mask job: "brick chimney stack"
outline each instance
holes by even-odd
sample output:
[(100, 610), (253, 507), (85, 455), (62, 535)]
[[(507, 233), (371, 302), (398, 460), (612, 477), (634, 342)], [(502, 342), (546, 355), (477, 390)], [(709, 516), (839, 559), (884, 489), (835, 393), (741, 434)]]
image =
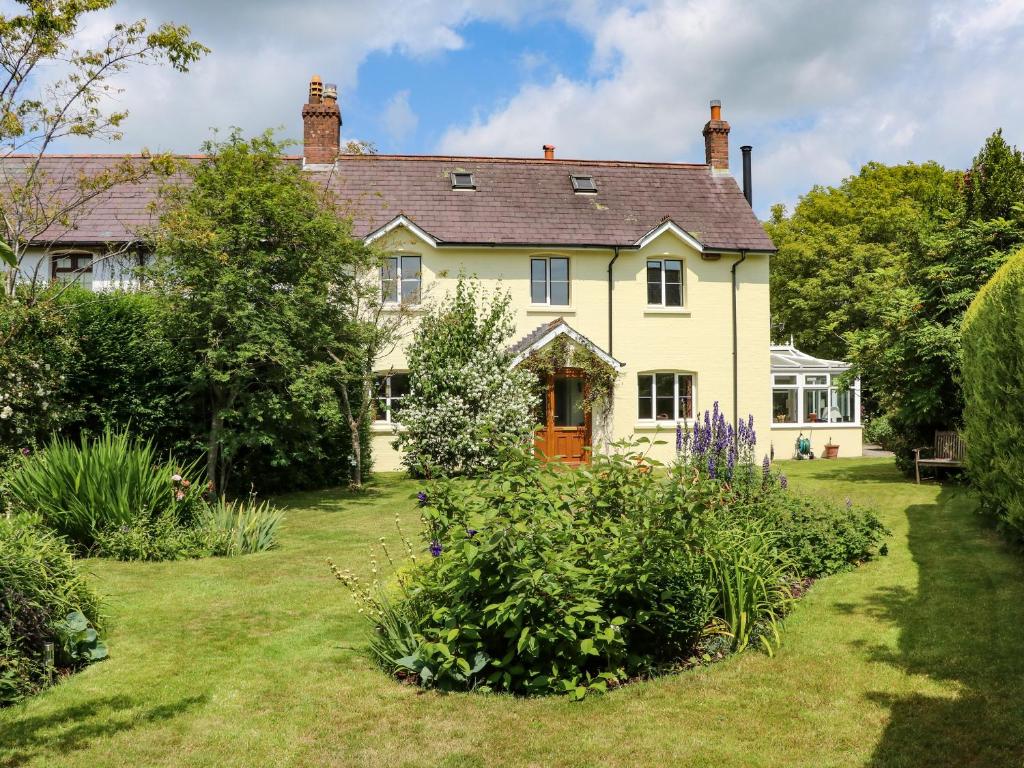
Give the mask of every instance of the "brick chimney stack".
[(729, 156), (728, 137), (730, 130), (730, 126), (728, 122), (721, 119), (721, 103), (718, 99), (710, 101), (711, 117), (704, 127), (703, 134), (705, 139), (706, 163), (711, 166), (713, 170), (728, 171), (729, 167)]
[(324, 84), (319, 76), (315, 75), (310, 79), (308, 102), (303, 106), (302, 113), (304, 132), (304, 163), (309, 164), (329, 164), (334, 162), (339, 153), (340, 144), (341, 114), (337, 99), (337, 87), (331, 83)]
[(553, 160), (555, 156), (555, 152), (556, 146), (548, 144), (544, 144), (542, 148), (544, 155), (544, 159), (549, 160)]

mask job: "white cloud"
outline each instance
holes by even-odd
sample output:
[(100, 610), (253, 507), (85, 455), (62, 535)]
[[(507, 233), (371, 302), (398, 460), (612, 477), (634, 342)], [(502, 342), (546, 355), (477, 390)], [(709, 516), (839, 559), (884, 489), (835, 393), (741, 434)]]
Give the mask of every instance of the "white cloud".
[(722, 98), (736, 162), (740, 143), (755, 144), (755, 205), (763, 214), (774, 200), (791, 203), (814, 183), (835, 183), (870, 159), (892, 162), (935, 159), (950, 165), (965, 165), (989, 132), (1001, 125), (1024, 126), (1024, 103), (1012, 96), (1024, 75), (1024, 1), (996, 0), (986, 3), (868, 0), (861, 2), (803, 0), (785, 3), (758, 3), (735, 0), (655, 0), (640, 7), (620, 8), (589, 20), (595, 48), (587, 78), (556, 77), (546, 84), (530, 83), (494, 110), (448, 130), (439, 142), (440, 152), (538, 155), (540, 144), (555, 143), (562, 157), (605, 157), (662, 160), (703, 160), (702, 128), (709, 98)]
[(400, 141), (409, 136), (416, 128), (418, 124), (418, 117), (411, 107), (409, 102), (410, 90), (403, 90), (395, 93), (389, 101), (384, 111), (383, 118), (385, 129), (393, 140)]
[(146, 17), (154, 24), (169, 20), (191, 26), (194, 36), (213, 50), (184, 76), (162, 67), (136, 67), (117, 77), (116, 84), (124, 89), (118, 104), (130, 111), (123, 142), (110, 148), (83, 141), (66, 141), (62, 149), (73, 151), (131, 150), (143, 147), (193, 152), (208, 135), (210, 126), (239, 126), (249, 133), (282, 126), (286, 136), (301, 138), (300, 108), (311, 73), (339, 86), (344, 114), (345, 92), (355, 87), (359, 66), (370, 53), (396, 51), (419, 58), (462, 48), (465, 43), (459, 30), (469, 22), (480, 20), (513, 23), (541, 8), (540, 0), (422, 0), (413, 3), (402, 0), (293, 0), (248, 0), (244, 3), (201, 0), (124, 0), (111, 9), (90, 15), (80, 35), (83, 42), (95, 42), (114, 22)]

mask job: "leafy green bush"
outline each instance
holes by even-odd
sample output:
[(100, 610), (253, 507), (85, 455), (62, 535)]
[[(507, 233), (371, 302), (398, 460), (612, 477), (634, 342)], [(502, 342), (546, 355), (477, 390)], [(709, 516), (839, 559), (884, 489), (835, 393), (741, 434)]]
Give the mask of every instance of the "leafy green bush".
[(877, 445), (886, 450), (891, 450), (896, 442), (896, 435), (889, 418), (886, 414), (878, 414), (867, 420), (864, 425), (864, 438), (865, 442)]
[[(493, 476), (475, 481), (440, 479), (420, 494), (429, 559), (419, 562), (412, 544), (405, 542), (412, 566), (400, 571), (394, 589), (366, 584), (350, 572), (336, 572), (374, 625), (371, 654), (385, 670), (428, 686), (498, 690), (522, 694), (567, 693), (576, 697), (703, 657), (712, 645), (739, 652), (752, 643), (771, 652), (779, 641), (778, 625), (792, 603), (792, 585), (805, 578), (829, 572), (869, 557), (883, 532), (871, 513), (814, 506), (810, 501), (791, 498), (772, 474), (746, 464), (737, 467), (724, 441), (719, 459), (699, 470), (691, 457), (665, 468), (646, 457), (646, 442), (620, 445), (613, 454), (595, 456), (592, 465), (571, 471), (539, 462), (530, 451), (509, 451)], [(805, 522), (814, 523), (809, 534), (799, 530)]]
[(132, 439), (127, 433), (106, 431), (100, 436), (77, 443), (57, 437), (42, 451), (28, 456), (8, 480), (8, 491), (16, 510), (38, 514), (44, 523), (84, 550), (92, 547), (100, 530), (134, 525), (140, 520), (152, 520), (171, 513), (184, 524), (190, 523), (196, 509), (201, 506), (204, 489), (196, 480), (195, 464), (180, 468), (162, 462), (152, 442)]
[(43, 646), (49, 641), (65, 653), (57, 654), (56, 663), (70, 671), (103, 656), (99, 636), (93, 637), (89, 631), (101, 632), (100, 600), (78, 570), (66, 543), (52, 533), (37, 526), (28, 517), (0, 518), (0, 705), (15, 702), (46, 684), (49, 678)]
[(963, 435), (966, 442), (966, 463), (968, 474), (986, 503), (1015, 537), (1024, 537), (1024, 377), (1021, 373), (1024, 362), (1024, 249), (1011, 257), (977, 295), (966, 314), (963, 326), (963, 347), (961, 381), (965, 399)]
[(833, 574), (852, 567), (873, 557), (889, 532), (873, 511), (856, 507), (848, 501), (843, 507), (822, 499), (805, 497), (771, 484), (760, 494), (752, 499), (748, 509), (741, 508), (740, 513), (748, 515), (777, 531), (779, 547), (786, 551), (796, 570), (802, 577), (816, 578)]
[(105, 527), (96, 532), (94, 554), (123, 561), (162, 561), (188, 559), (217, 555), (231, 554), (231, 537), (228, 531), (220, 530), (211, 524), (208, 513), (200, 512), (192, 522), (183, 522), (175, 509), (167, 509), (156, 515), (140, 515), (126, 524)]

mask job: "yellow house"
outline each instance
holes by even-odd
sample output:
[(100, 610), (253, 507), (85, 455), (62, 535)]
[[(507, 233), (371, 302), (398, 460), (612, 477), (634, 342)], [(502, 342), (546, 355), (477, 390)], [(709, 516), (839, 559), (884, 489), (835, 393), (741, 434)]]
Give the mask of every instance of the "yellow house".
[[(665, 441), (652, 450), (656, 458), (669, 459), (674, 451), (676, 424), (687, 424), (716, 401), (732, 419), (752, 414), (766, 429), (771, 420), (769, 282), (769, 257), (775, 248), (749, 207), (749, 147), (744, 147), (745, 191), (729, 172), (728, 123), (721, 119), (719, 102), (712, 102), (710, 119), (704, 127), (706, 162), (697, 164), (560, 159), (549, 144), (537, 158), (339, 155), (341, 116), (334, 87), (313, 79), (304, 109), (304, 168), (325, 183), (353, 216), (355, 231), (386, 254), (380, 276), (382, 295), (397, 308), (416, 310), (425, 295), (435, 300), (450, 290), (460, 272), (475, 276), (486, 288), (507, 290), (512, 297), (518, 340), (513, 348), (519, 359), (565, 335), (619, 371), (610, 407), (591, 414), (583, 403), (587, 382), (573, 369), (549, 377), (546, 413), (536, 441), (548, 453), (576, 463), (618, 439), (643, 436)], [(409, 389), (402, 347), (378, 362), (380, 405), (373, 429), (373, 457), (377, 470), (399, 469), (402, 457), (392, 445), (400, 424), (401, 401)]]
[[(764, 454), (770, 452), (773, 396), (770, 351), (769, 260), (775, 248), (750, 207), (750, 147), (743, 147), (743, 189), (729, 171), (729, 127), (715, 101), (703, 130), (706, 152), (703, 164), (559, 159), (550, 145), (536, 158), (368, 155), (340, 153), (341, 114), (335, 88), (313, 77), (303, 109), (304, 153), (288, 159), (330, 190), (339, 206), (351, 215), (355, 234), (378, 246), (386, 258), (379, 277), (383, 297), (397, 309), (417, 311), (424, 296), (437, 300), (450, 290), (460, 272), (476, 276), (486, 288), (508, 290), (512, 296), (517, 333), (513, 349), (520, 359), (563, 335), (592, 352), (619, 372), (610, 405), (594, 414), (581, 404), (588, 383), (573, 369), (548, 377), (547, 411), (537, 437), (545, 451), (578, 462), (613, 441), (634, 436), (665, 441), (651, 450), (659, 460), (673, 457), (676, 425), (686, 425), (716, 402), (731, 421), (753, 415)], [(40, 279), (77, 280), (100, 290), (130, 284), (131, 265), (92, 257), (113, 245), (131, 246), (138, 229), (150, 223), (155, 184), (150, 181), (100, 195), (66, 230), (52, 236), (22, 271)], [(402, 456), (392, 447), (408, 382), (403, 348), (378, 361), (380, 404), (372, 444), (376, 470), (399, 469)], [(54, 177), (97, 170), (121, 160), (116, 156), (50, 156), (45, 161)], [(128, 261), (142, 257), (126, 246)]]

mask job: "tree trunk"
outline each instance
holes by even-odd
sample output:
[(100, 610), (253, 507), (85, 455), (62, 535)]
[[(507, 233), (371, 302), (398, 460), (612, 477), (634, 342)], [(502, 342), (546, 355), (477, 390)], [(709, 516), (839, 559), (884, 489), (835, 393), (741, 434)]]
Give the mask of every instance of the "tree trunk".
[(358, 489), (362, 487), (362, 465), (361, 442), (361, 437), (358, 423), (350, 421), (352, 452), (353, 461), (352, 464), (352, 474), (351, 487)]
[(208, 440), (207, 475), (208, 482), (213, 484), (213, 491), (216, 496), (224, 491), (218, 482), (218, 472), (220, 461), (220, 438), (223, 427), (223, 416), (220, 408), (214, 406), (211, 421), (210, 431)]

